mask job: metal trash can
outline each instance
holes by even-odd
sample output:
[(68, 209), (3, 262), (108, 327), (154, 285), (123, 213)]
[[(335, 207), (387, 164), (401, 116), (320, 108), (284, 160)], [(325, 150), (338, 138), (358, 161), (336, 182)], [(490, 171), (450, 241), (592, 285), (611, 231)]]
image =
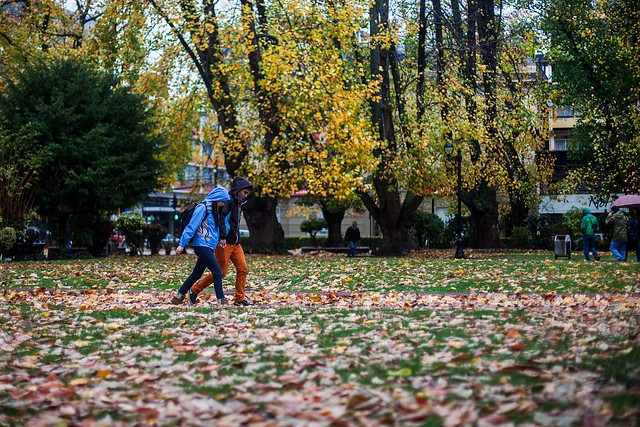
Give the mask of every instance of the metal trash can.
[(570, 235), (554, 235), (554, 254), (556, 261), (560, 257), (567, 257), (570, 261), (571, 257), (571, 240)]

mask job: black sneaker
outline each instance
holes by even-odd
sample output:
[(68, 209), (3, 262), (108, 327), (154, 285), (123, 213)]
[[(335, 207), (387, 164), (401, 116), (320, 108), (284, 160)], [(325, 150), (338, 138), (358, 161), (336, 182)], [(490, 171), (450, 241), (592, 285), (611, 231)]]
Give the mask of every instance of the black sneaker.
[(596, 256), (595, 259), (596, 261), (600, 261), (601, 257), (600, 259), (600, 256)]
[(188, 303), (191, 305), (196, 305), (197, 303), (197, 294), (196, 294), (190, 289), (188, 292)]
[(253, 305), (246, 300), (242, 300), (244, 301), (234, 302), (234, 306), (248, 306)]

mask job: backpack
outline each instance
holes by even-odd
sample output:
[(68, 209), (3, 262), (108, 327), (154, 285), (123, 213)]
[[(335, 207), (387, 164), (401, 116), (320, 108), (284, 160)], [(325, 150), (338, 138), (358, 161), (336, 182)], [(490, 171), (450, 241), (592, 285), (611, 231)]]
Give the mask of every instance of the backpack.
[(189, 207), (184, 211), (180, 214), (180, 222), (181, 232), (184, 231), (190, 222), (194, 212), (196, 206), (203, 203), (199, 203)]
[(584, 223), (584, 234), (587, 235), (593, 235), (599, 232), (599, 227), (597, 218), (593, 217), (586, 217)]

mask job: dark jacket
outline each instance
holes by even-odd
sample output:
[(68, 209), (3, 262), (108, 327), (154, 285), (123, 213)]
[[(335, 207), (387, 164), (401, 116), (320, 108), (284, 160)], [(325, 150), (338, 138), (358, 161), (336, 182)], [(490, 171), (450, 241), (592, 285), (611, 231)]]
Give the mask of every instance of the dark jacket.
[(221, 210), (221, 214), (224, 218), (226, 226), (226, 240), (228, 244), (236, 244), (240, 243), (239, 225), (242, 213), (242, 205), (246, 204), (246, 199), (241, 202), (238, 200), (237, 196), (240, 191), (244, 189), (253, 189), (251, 182), (244, 178), (240, 177), (236, 177), (231, 184), (229, 192), (231, 199), (225, 203), (225, 205)]
[(358, 228), (353, 228), (351, 225), (347, 230), (345, 234), (345, 241), (350, 242), (358, 242), (360, 239), (360, 232)]
[(605, 222), (608, 227), (612, 230), (612, 241), (621, 242), (627, 242), (627, 219), (622, 211), (614, 212), (610, 213)]
[(637, 216), (632, 216), (628, 218), (628, 237), (629, 241), (636, 241), (640, 240), (640, 221)]

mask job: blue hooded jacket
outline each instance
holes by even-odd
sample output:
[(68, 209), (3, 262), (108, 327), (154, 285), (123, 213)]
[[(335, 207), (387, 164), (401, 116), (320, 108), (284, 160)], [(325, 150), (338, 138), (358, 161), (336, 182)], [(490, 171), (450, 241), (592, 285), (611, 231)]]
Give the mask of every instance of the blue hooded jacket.
[(181, 236), (179, 245), (185, 248), (193, 236), (193, 247), (201, 246), (213, 249), (217, 246), (219, 239), (218, 223), (215, 217), (218, 213), (216, 202), (226, 201), (230, 200), (229, 193), (225, 188), (218, 186), (209, 193), (202, 202), (197, 205), (194, 210), (190, 222), (184, 230)]

